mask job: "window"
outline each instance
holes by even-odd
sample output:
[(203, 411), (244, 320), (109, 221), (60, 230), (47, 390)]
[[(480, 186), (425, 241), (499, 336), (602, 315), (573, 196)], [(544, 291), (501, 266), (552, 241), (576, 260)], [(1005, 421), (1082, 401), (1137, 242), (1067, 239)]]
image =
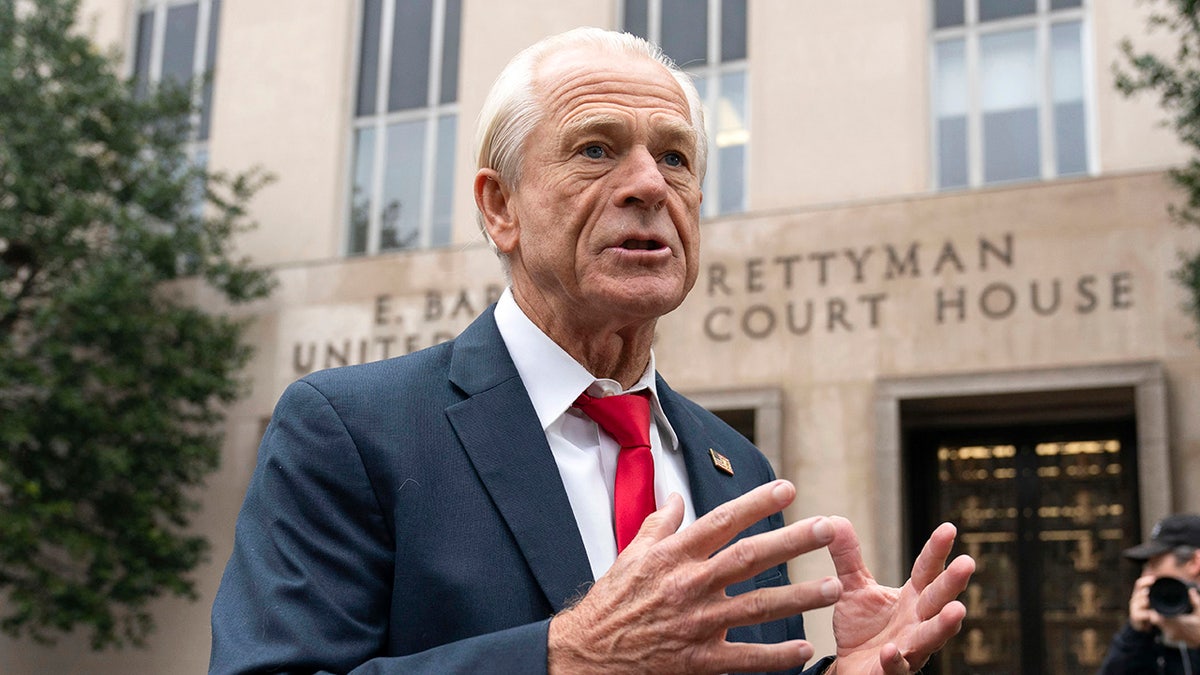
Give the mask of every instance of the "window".
[(744, 436), (759, 449), (768, 460), (777, 475), (782, 475), (782, 450), (783, 446), (782, 423), (782, 395), (778, 389), (753, 389), (701, 392), (689, 392), (688, 397), (717, 416)]
[(187, 1), (158, 0), (143, 2), (137, 18), (134, 70), (135, 94), (143, 98), (154, 84), (165, 83), (188, 87), (198, 82), (202, 84), (194, 94), (197, 111), (193, 123), (193, 159), (202, 166), (206, 164), (206, 142), (209, 137), (212, 101), (212, 77), (215, 59), (220, 0), (195, 0)]
[(457, 127), (458, 56), (461, 0), (363, 0), (360, 29), (350, 194), (348, 252), (353, 255), (448, 245), (450, 241), (454, 149)]
[(1091, 160), (1084, 56), (1085, 14), (1082, 0), (933, 0), (932, 55), (933, 176), (938, 189), (953, 189), (1012, 181), (1035, 180), (1088, 173)]
[(704, 184), (703, 216), (713, 216), (746, 211), (746, 152), (749, 139), (747, 112), (747, 0), (622, 0), (622, 24), (624, 30), (657, 43), (678, 65), (692, 75), (704, 103), (710, 145), (707, 173)]

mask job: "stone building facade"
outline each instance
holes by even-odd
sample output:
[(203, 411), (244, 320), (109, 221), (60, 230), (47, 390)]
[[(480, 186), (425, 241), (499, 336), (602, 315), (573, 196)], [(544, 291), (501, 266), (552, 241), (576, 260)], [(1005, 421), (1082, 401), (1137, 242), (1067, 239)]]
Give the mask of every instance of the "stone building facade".
[[(1092, 672), (1124, 609), (1134, 570), (1118, 556), (1167, 511), (1200, 509), (1187, 477), (1200, 471), (1200, 346), (1171, 270), (1200, 239), (1169, 221), (1166, 205), (1179, 199), (1164, 170), (1187, 159), (1150, 99), (1122, 99), (1111, 83), (1120, 38), (1162, 48), (1164, 37), (1145, 32), (1145, 5), (1128, 0), (868, 0), (848, 4), (797, 0), (355, 0), (84, 0), (82, 31), (127, 53), (127, 69), (151, 82), (175, 70), (214, 68), (212, 93), (195, 153), (212, 167), (236, 170), (260, 165), (278, 177), (252, 204), (259, 228), (241, 238), (240, 249), (275, 272), (280, 282), (274, 296), (249, 308), (256, 356), (248, 372), (250, 395), (229, 411), (222, 466), (209, 482), (195, 526), (213, 541), (211, 561), (197, 572), (199, 602), (163, 601), (157, 611), (159, 629), (146, 651), (91, 655), (82, 639), (51, 648), (0, 640), (2, 672), (201, 673), (207, 668), (209, 607), (231, 547), (234, 522), (273, 403), (289, 381), (316, 369), (395, 356), (451, 338), (498, 295), (505, 282), (475, 223), (471, 191), (473, 122), (491, 81), (515, 51), (545, 35), (580, 25), (625, 28), (651, 36), (701, 77), (708, 100), (715, 172), (707, 182), (700, 279), (688, 301), (661, 322), (655, 355), (664, 378), (750, 435), (800, 491), (787, 516), (842, 513), (856, 522), (868, 564), (882, 581), (900, 582), (915, 553), (912, 543), (943, 519), (960, 525), (960, 547), (981, 562), (963, 634), (935, 665), (943, 672)], [(819, 654), (833, 649), (827, 610), (807, 618)], [(828, 557), (811, 554), (791, 564), (796, 579), (830, 573)], [(180, 40), (191, 60), (181, 66), (171, 53)]]

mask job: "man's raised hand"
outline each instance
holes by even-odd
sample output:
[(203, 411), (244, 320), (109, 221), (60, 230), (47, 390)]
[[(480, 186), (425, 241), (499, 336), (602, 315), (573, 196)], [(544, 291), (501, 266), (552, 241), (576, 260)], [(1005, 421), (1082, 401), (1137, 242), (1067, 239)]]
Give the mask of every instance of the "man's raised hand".
[(724, 588), (802, 554), (825, 546), (835, 539), (835, 527), (830, 518), (816, 517), (743, 539), (722, 550), (727, 543), (752, 524), (783, 509), (796, 497), (793, 484), (780, 480), (762, 486), (711, 511), (680, 532), (684, 504), (678, 495), (672, 495), (664, 506), (647, 518), (638, 534), (608, 571), (576, 606), (557, 615), (550, 623), (549, 666), (551, 672), (587, 673), (592, 672), (718, 673), (742, 671), (781, 670), (801, 666), (814, 655), (810, 643), (798, 639), (772, 645), (729, 642), (725, 640), (727, 628), (775, 620), (834, 603), (841, 594), (841, 583), (834, 577), (786, 586), (762, 588), (729, 598)]
[(956, 598), (966, 587), (975, 568), (975, 562), (964, 554), (945, 566), (957, 532), (952, 524), (944, 523), (933, 532), (914, 564), (911, 577), (900, 589), (879, 585), (864, 564), (858, 539), (851, 523), (844, 518), (832, 517), (830, 521), (837, 533), (828, 547), (843, 588), (842, 596), (835, 606), (833, 621), (838, 657), (835, 667), (838, 675), (861, 673), (865, 675), (905, 675), (916, 672), (952, 637), (959, 632), (966, 609)]

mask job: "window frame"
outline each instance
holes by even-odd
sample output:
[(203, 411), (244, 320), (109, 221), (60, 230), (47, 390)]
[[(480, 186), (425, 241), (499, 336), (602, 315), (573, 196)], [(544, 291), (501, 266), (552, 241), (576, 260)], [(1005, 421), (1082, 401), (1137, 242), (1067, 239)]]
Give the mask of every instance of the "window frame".
[[(1037, 0), (1035, 13), (980, 22), (979, 17), (979, 0), (964, 0), (964, 22), (960, 25), (936, 28), (935, 0), (926, 2), (929, 36), (927, 49), (929, 88), (928, 103), (930, 185), (934, 191), (943, 192), (1048, 180), (1096, 175), (1099, 171), (1099, 151), (1094, 82), (1091, 76), (1094, 71), (1090, 0), (1081, 0), (1079, 7), (1051, 9), (1052, 0)], [(985, 181), (984, 132), (980, 74), (981, 60), (980, 44), (982, 36), (1028, 29), (1035, 30), (1036, 55), (1037, 131), (1039, 140), (1038, 175), (1026, 178)], [(1080, 80), (1085, 124), (1086, 166), (1084, 172), (1064, 174), (1056, 171), (1058, 140), (1055, 130), (1054, 110), (1052, 30), (1055, 25), (1078, 21), (1080, 28)], [(967, 184), (948, 187), (940, 185), (941, 151), (937, 127), (939, 121), (937, 107), (939, 91), (937, 45), (950, 40), (962, 40), (966, 86), (966, 142)]]
[(192, 56), (192, 89), (191, 98), (194, 110), (189, 116), (189, 135), (187, 145), (188, 156), (202, 166), (207, 166), (208, 146), (211, 138), (212, 100), (209, 101), (209, 127), (201, 133), (204, 114), (204, 99), (206, 90), (210, 91), (210, 97), (215, 99), (215, 79), (218, 45), (212, 44), (213, 54), (209, 53), (210, 34), (213, 28), (213, 4), (222, 0), (138, 0), (131, 8), (131, 27), (129, 45), (128, 74), (131, 80), (138, 78), (138, 63), (141, 16), (148, 12), (152, 14), (152, 25), (150, 33), (150, 51), (146, 80), (147, 87), (155, 87), (161, 82), (167, 23), (167, 14), (173, 8), (197, 4), (195, 43)]
[(754, 412), (755, 420), (755, 436), (753, 443), (767, 459), (777, 476), (784, 476), (783, 446), (784, 442), (783, 394), (779, 388), (764, 388), (707, 390), (686, 392), (688, 399), (715, 414), (728, 410), (750, 410)]
[[(708, 13), (706, 59), (704, 64), (696, 65), (676, 64), (695, 79), (703, 79), (705, 86), (702, 99), (708, 144), (707, 169), (702, 187), (706, 196), (701, 205), (701, 217), (706, 219), (737, 215), (750, 211), (750, 173), (752, 146), (749, 139), (753, 97), (750, 73), (749, 35), (751, 11), (750, 2), (746, 2), (746, 54), (742, 59), (722, 61), (721, 46), (722, 24), (721, 0), (706, 0)], [(720, 101), (721, 91), (720, 82), (724, 75), (742, 73), (744, 84), (744, 117), (747, 139), (743, 144), (742, 191), (740, 208), (722, 213), (719, 189), (722, 169), (717, 148), (717, 106)], [(651, 42), (661, 45), (662, 31), (662, 0), (645, 0), (647, 7), (646, 33)], [(626, 21), (624, 0), (616, 0), (617, 27), (625, 31)]]
[[(387, 94), (391, 76), (394, 20), (396, 0), (381, 0), (378, 65), (375, 75), (375, 110), (370, 114), (358, 115), (358, 86), (361, 76), (366, 0), (358, 0), (355, 5), (353, 54), (349, 82), (352, 89), (347, 98), (350, 123), (342, 175), (346, 181), (342, 210), (342, 232), (341, 254), (346, 257), (363, 257), (433, 248), (434, 212), (436, 197), (440, 124), (443, 118), (452, 118), (455, 128), (450, 171), (453, 175), (459, 135), (459, 103), (456, 91), (452, 102), (440, 102), (445, 36), (446, 6), (451, 0), (432, 0), (426, 106), (389, 112)], [(422, 121), (425, 127), (422, 149), (420, 212), (417, 221), (418, 239), (413, 245), (381, 249), (383, 210), (376, 204), (385, 192), (388, 130), (392, 125)], [(354, 251), (354, 226), (353, 217), (357, 138), (359, 132), (366, 129), (373, 131), (369, 184), (367, 233), (364, 251)], [(445, 245), (453, 245), (453, 213), (451, 209), (450, 237)], [(460, 23), (463, 6), (459, 0)], [(461, 22), (459, 47), (461, 59)]]

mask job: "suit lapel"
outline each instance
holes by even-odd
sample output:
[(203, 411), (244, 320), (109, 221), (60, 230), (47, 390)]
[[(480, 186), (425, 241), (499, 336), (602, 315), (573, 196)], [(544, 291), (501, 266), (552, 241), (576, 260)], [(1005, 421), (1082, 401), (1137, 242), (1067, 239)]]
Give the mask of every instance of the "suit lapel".
[(721, 504), (742, 495), (742, 489), (733, 477), (720, 471), (715, 467), (709, 451), (724, 452), (708, 433), (704, 424), (689, 410), (682, 405), (682, 397), (669, 388), (662, 378), (658, 377), (656, 385), (663, 410), (680, 442), (680, 451), (683, 453), (695, 510), (698, 518)]
[[(732, 476), (718, 469), (709, 453), (710, 449), (722, 454), (728, 453), (708, 432), (706, 425), (683, 404), (683, 398), (668, 387), (662, 378), (658, 377), (656, 384), (664, 413), (668, 418), (680, 442), (680, 450), (684, 455), (694, 509), (698, 518), (708, 513), (720, 505), (741, 496), (748, 488)], [(751, 578), (730, 585), (726, 590), (731, 596), (752, 590), (756, 587)], [(746, 634), (749, 629), (741, 627), (731, 629), (730, 636)], [(729, 543), (736, 541), (744, 536), (744, 532), (734, 536)]]
[(469, 397), (447, 409), (446, 413), (477, 473), (513, 535), (535, 578), (556, 613), (583, 593), (592, 577), (587, 555), (555, 461), (526, 390), (505, 347), (490, 308), (456, 339), (450, 366), (450, 380)]

